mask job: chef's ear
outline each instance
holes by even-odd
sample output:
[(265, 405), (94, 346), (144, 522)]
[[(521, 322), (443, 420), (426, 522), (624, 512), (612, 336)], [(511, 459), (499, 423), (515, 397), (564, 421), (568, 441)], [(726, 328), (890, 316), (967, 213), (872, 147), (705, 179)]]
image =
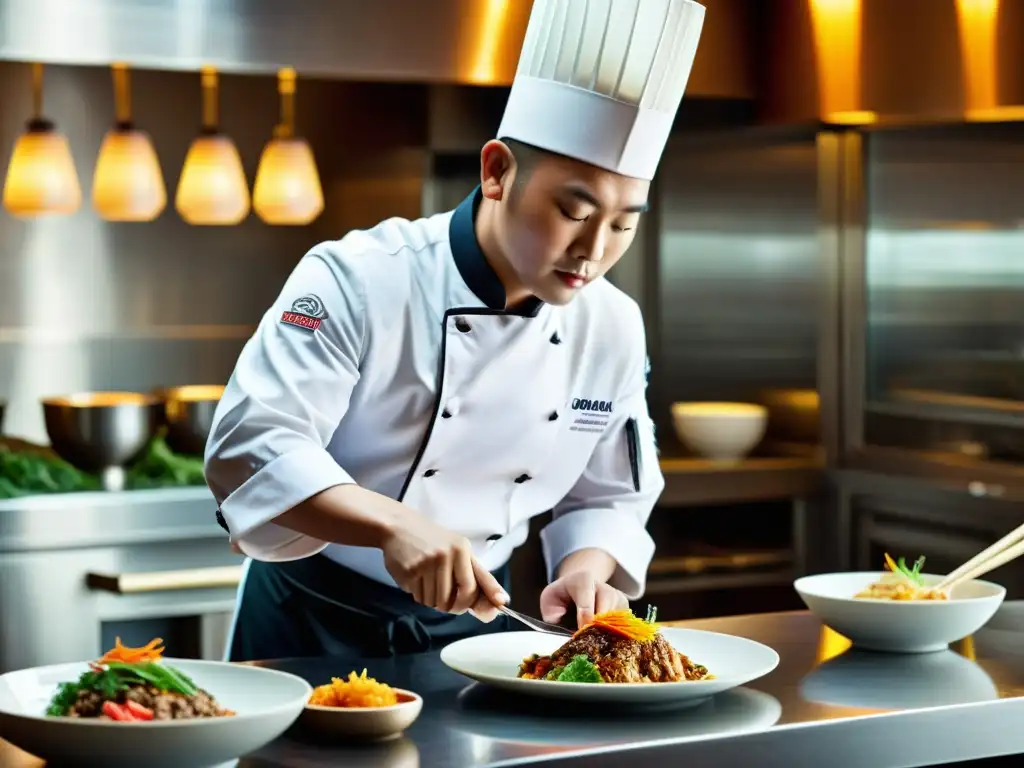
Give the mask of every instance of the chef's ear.
[(516, 162), (511, 149), (504, 142), (497, 140), (491, 140), (484, 145), (481, 151), (481, 189), (483, 196), (489, 199), (499, 201), (503, 199), (507, 191), (511, 189), (511, 183), (515, 178)]

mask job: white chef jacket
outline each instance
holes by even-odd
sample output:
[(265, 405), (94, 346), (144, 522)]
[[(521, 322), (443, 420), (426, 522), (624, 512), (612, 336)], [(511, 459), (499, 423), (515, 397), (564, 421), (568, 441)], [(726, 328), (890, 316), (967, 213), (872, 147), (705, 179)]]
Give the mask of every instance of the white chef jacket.
[(481, 196), (478, 188), (456, 210), (415, 221), (395, 219), (317, 246), (302, 258), (243, 350), (216, 411), (205, 455), (206, 479), (220, 507), (217, 517), (246, 555), (263, 561), (286, 561), (320, 553), (371, 578), (393, 585), (380, 550), (319, 541), (276, 524), (274, 518), (328, 487), (352, 482), (400, 501), (471, 541), (476, 558), (491, 571), (500, 567), (527, 537), (529, 519), (552, 509), (554, 519), (540, 533), (549, 579), (565, 556), (584, 548), (601, 548), (619, 564), (611, 582), (633, 599), (641, 596), (654, 547), (645, 524), (664, 486), (646, 400), (645, 330), (637, 303), (604, 279), (594, 281), (566, 306), (550, 306), (535, 299), (506, 312), (504, 288), (479, 247), (473, 221)]

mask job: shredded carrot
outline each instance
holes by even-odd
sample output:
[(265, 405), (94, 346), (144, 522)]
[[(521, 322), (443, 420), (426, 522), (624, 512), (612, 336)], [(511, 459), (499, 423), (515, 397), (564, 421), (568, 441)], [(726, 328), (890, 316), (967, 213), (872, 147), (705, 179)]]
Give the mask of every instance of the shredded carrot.
[(616, 610), (595, 615), (591, 621), (580, 630), (595, 626), (613, 632), (633, 640), (643, 643), (654, 639), (658, 632), (657, 624), (638, 618), (629, 610)]
[(107, 652), (99, 659), (98, 663), (102, 664), (110, 662), (117, 662), (131, 664), (154, 662), (161, 660), (164, 649), (161, 638), (156, 638), (145, 646), (137, 648), (127, 647), (122, 644), (119, 636), (115, 640), (115, 647)]
[(367, 676), (367, 672), (365, 668), (360, 676), (351, 671), (347, 680), (332, 677), (332, 682), (315, 688), (309, 700), (309, 704), (328, 707), (344, 707), (359, 708), (393, 706), (399, 702), (394, 689), (387, 685)]

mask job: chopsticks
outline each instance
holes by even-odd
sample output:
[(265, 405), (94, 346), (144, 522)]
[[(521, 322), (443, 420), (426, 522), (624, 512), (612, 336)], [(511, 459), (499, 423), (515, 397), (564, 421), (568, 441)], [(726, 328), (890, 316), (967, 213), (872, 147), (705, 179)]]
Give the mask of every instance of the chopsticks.
[(948, 591), (957, 584), (975, 579), (1019, 557), (1024, 554), (1024, 525), (1021, 525), (949, 574), (937, 585), (933, 589), (940, 591)]

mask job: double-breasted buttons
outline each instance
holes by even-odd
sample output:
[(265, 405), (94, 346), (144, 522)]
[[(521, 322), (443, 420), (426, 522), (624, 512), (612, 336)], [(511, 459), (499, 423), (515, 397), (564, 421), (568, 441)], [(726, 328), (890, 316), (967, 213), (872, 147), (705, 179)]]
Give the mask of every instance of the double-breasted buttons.
[(562, 340), (559, 335), (557, 331), (555, 331), (550, 338), (550, 344), (558, 345), (562, 343)]
[(489, 536), (488, 536), (486, 540), (488, 542), (494, 542), (499, 540), (503, 537), (502, 536), (498, 534), (493, 534)]
[(517, 477), (514, 481), (517, 484), (521, 484), (526, 482), (532, 479), (529, 475), (524, 473)]
[(429, 469), (425, 471), (423, 475), (425, 478), (429, 478), (437, 474), (437, 470), (435, 469)]
[(548, 417), (548, 421), (552, 421), (550, 422), (556, 421), (559, 417), (559, 415), (557, 411), (552, 411)]
[(458, 331), (463, 333), (467, 333), (471, 331), (471, 326), (465, 317), (457, 316), (455, 320), (455, 326)]

